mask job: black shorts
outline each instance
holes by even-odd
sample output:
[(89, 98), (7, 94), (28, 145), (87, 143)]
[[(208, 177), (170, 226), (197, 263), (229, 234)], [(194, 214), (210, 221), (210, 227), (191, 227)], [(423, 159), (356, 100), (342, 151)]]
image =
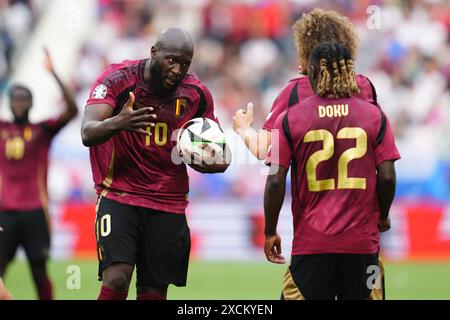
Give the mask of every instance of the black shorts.
[(291, 264), (287, 270), (284, 278), (282, 298), (287, 300), (292, 299), (300, 300), (305, 299), (331, 300), (338, 299), (378, 299), (383, 297), (382, 289), (383, 285), (380, 281), (383, 275), (383, 271), (378, 262), (378, 254), (313, 254), (309, 255), (302, 255), (292, 256)]
[(179, 286), (186, 286), (190, 249), (190, 231), (184, 214), (169, 213), (125, 204), (109, 199), (101, 197), (98, 204), (95, 227), (97, 243), (97, 251), (99, 262), (99, 280), (102, 280), (103, 270), (114, 263), (125, 263), (136, 266), (137, 278), (137, 286), (165, 286), (172, 284)]
[(48, 259), (50, 244), (50, 231), (47, 212), (41, 209), (26, 211), (0, 211), (0, 260), (3, 264), (11, 261), (14, 257), (18, 246), (22, 245), (29, 260), (32, 261), (42, 261)]

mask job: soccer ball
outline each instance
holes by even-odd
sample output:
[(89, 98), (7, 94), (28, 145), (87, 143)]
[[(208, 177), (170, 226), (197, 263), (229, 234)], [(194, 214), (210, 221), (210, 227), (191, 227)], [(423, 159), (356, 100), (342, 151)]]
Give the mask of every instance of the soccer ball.
[(215, 162), (215, 160), (223, 158), (225, 143), (225, 136), (221, 128), (217, 123), (210, 119), (200, 117), (192, 119), (185, 123), (180, 130), (177, 137), (177, 149), (186, 164), (190, 164), (194, 162), (194, 164), (211, 164)]

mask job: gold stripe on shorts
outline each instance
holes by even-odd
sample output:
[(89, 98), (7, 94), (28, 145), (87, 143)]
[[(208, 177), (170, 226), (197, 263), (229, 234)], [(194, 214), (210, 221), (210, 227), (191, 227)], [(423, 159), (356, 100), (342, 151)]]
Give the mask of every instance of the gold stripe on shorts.
[(380, 268), (380, 272), (378, 276), (375, 281), (375, 285), (374, 286), (369, 297), (369, 300), (385, 300), (385, 287), (384, 279), (385, 275), (384, 268), (384, 264), (380, 256), (379, 255), (379, 259), (378, 263)]
[(294, 282), (292, 275), (290, 271), (290, 268), (288, 267), (285, 273), (283, 285), (283, 295), (285, 300), (305, 300), (305, 299), (300, 291)]

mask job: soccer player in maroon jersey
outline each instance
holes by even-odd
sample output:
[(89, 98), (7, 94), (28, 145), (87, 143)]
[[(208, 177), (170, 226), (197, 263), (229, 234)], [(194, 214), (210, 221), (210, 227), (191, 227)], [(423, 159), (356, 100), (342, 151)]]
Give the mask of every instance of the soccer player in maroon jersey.
[(291, 263), (285, 275), (283, 290), (283, 299), (369, 299), (372, 289), (369, 279), (371, 268), (378, 266), (379, 232), (389, 228), (388, 214), (395, 192), (395, 172), (394, 161), (400, 158), (387, 118), (380, 109), (352, 94), (359, 92), (354, 75), (353, 63), (349, 50), (336, 43), (324, 42), (314, 49), (309, 60), (309, 78), (315, 95), (296, 104), (279, 115), (275, 123), (278, 135), (273, 141), (266, 161), (277, 173), (268, 176), (264, 199), (265, 223), (265, 253), (268, 260), (274, 263), (284, 263), (284, 258), (281, 254), (281, 240), (276, 231), (277, 221), (284, 197), (286, 176), (291, 166), (292, 194), (292, 208), (294, 231)]
[[(294, 37), (298, 55), (300, 76), (289, 81), (280, 93), (272, 105), (271, 110), (263, 126), (262, 130), (256, 130), (251, 127), (253, 122), (253, 105), (249, 104), (246, 111), (241, 109), (236, 112), (233, 118), (233, 129), (240, 135), (251, 152), (261, 160), (265, 159), (270, 145), (271, 137), (270, 131), (274, 128), (275, 121), (280, 114), (291, 106), (313, 95), (314, 94), (307, 76), (308, 73), (307, 62), (314, 47), (325, 41), (336, 42), (344, 46), (349, 49), (352, 57), (355, 57), (358, 49), (358, 42), (357, 35), (352, 24), (347, 18), (332, 10), (328, 11), (321, 9), (313, 9), (315, 10), (301, 16), (296, 22), (293, 27)], [(377, 106), (377, 95), (374, 87), (368, 78), (360, 74), (356, 74), (356, 80), (357, 84), (360, 89), (360, 93), (354, 93), (359, 97)]]
[[(85, 111), (82, 127), (82, 139), (84, 144), (90, 147), (90, 156), (95, 188), (99, 196), (97, 205), (96, 230), (99, 264), (99, 278), (103, 281), (99, 299), (126, 299), (132, 274), (135, 266), (137, 270), (137, 299), (147, 300), (166, 299), (168, 285), (185, 286), (190, 252), (190, 232), (186, 221), (185, 210), (188, 203), (188, 177), (185, 164), (176, 164), (171, 160), (174, 148), (173, 133), (187, 121), (196, 117), (204, 117), (216, 121), (212, 97), (209, 91), (197, 77), (188, 72), (194, 52), (192, 40), (188, 33), (178, 28), (169, 28), (161, 33), (152, 47), (150, 59), (126, 61), (108, 66), (94, 83)], [(224, 172), (229, 165), (223, 160), (223, 164), (191, 164), (194, 169), (207, 173)]]
[(71, 92), (63, 83), (55, 71), (49, 53), (45, 50), (45, 63), (47, 68), (59, 85), (65, 101), (65, 109), (58, 118), (36, 123), (30, 123), (28, 116), (32, 105), (32, 94), (28, 88), (18, 85), (13, 85), (9, 91), (10, 107), (14, 118), (13, 122), (0, 121), (0, 225), (1, 229), (0, 236), (0, 278), (4, 274), (8, 264), (14, 257), (18, 246), (22, 245), (28, 258), (39, 299), (52, 299), (52, 287), (46, 269), (50, 244), (50, 223), (47, 211), (47, 181), (48, 155), (52, 139), (78, 112), (77, 106)]
[[(256, 130), (251, 127), (253, 122), (253, 105), (249, 104), (246, 111), (241, 109), (236, 112), (233, 118), (233, 129), (240, 135), (251, 152), (261, 160), (265, 159), (271, 142), (271, 131), (279, 114), (314, 94), (307, 76), (308, 72), (307, 62), (314, 47), (325, 41), (336, 42), (349, 49), (351, 55), (355, 58), (358, 47), (357, 35), (352, 24), (347, 18), (332, 10), (316, 9), (300, 17), (293, 26), (294, 38), (297, 51), (301, 76), (290, 80), (275, 100), (264, 124), (262, 130)], [(368, 78), (358, 73), (355, 78), (360, 91), (354, 95), (378, 107), (377, 94), (375, 88)], [(384, 270), (383, 265), (379, 256), (380, 261), (382, 289), (373, 291), (371, 298), (376, 299), (384, 299)]]

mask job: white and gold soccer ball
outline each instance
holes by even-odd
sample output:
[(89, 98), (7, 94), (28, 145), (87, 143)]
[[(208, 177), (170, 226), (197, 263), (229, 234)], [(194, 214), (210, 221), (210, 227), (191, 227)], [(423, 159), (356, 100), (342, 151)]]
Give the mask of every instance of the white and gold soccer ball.
[(190, 164), (194, 162), (194, 164), (210, 164), (215, 163), (215, 159), (222, 159), (226, 142), (224, 133), (218, 124), (214, 121), (210, 119), (200, 117), (192, 119), (185, 123), (178, 133), (177, 142), (178, 151), (186, 164)]

